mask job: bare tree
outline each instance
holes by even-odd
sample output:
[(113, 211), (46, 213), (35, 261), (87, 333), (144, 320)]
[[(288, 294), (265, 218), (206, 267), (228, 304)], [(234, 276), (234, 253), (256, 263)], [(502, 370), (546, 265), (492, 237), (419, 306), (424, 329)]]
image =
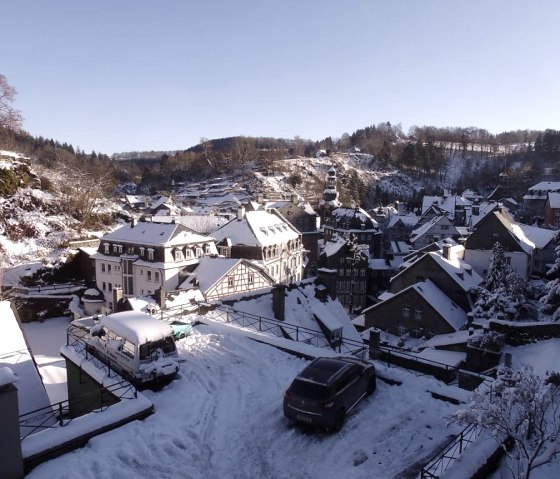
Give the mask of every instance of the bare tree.
[(501, 445), (507, 438), (514, 444), (509, 450), (505, 448), (506, 465), (514, 478), (529, 479), (532, 471), (540, 466), (549, 463), (560, 451), (560, 374), (552, 373), (545, 381), (534, 373), (531, 367), (525, 366), (520, 370), (505, 368), (499, 370), (497, 378), (487, 393), (475, 393), (467, 410), (458, 411), (454, 416), (455, 420), (464, 424), (475, 424), (490, 431)]
[(94, 219), (96, 210), (102, 203), (111, 185), (111, 174), (107, 173), (100, 177), (90, 173), (81, 171), (75, 168), (66, 167), (65, 174), (67, 181), (61, 191), (65, 198), (65, 202), (68, 212), (85, 226), (90, 225)]
[(9, 85), (7, 79), (4, 75), (0, 74), (0, 127), (16, 131), (20, 130), (23, 119), (22, 115), (17, 109), (13, 108), (12, 104), (17, 93), (13, 87)]

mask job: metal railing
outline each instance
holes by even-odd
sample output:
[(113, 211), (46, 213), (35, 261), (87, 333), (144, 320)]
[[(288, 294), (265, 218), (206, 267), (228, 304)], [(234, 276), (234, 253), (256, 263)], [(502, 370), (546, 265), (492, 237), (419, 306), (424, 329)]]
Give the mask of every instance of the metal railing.
[(316, 330), (298, 325), (292, 324), (275, 319), (262, 317), (254, 314), (241, 311), (225, 306), (217, 306), (213, 313), (213, 319), (227, 323), (233, 322), (244, 328), (251, 329), (258, 332), (267, 333), (279, 337), (314, 346), (320, 348), (327, 348), (336, 351), (341, 354), (348, 354), (360, 357), (363, 359), (367, 359), (368, 346), (362, 341), (358, 341), (342, 337), (337, 337), (329, 340), (322, 331)]
[[(19, 420), (20, 432), (22, 441), (30, 435), (40, 430), (49, 429), (67, 426), (73, 419), (91, 411), (87, 406), (89, 399), (95, 400), (99, 398), (99, 394), (107, 392), (117, 399), (130, 399), (137, 398), (137, 391), (134, 386), (124, 379), (120, 378), (120, 380), (108, 386), (101, 387), (97, 390), (91, 391), (80, 396), (78, 399), (86, 404), (82, 410), (74, 411), (74, 417), (69, 417), (70, 409), (70, 401), (69, 399), (52, 404), (23, 414), (19, 416)], [(101, 412), (108, 408), (114, 402), (108, 402), (93, 412)]]
[(451, 443), (446, 446), (433, 457), (430, 460), (427, 465), (422, 468), (420, 472), (420, 479), (426, 479), (439, 478), (460, 456), (466, 447), (477, 439), (483, 429), (475, 424), (472, 424), (463, 429)]

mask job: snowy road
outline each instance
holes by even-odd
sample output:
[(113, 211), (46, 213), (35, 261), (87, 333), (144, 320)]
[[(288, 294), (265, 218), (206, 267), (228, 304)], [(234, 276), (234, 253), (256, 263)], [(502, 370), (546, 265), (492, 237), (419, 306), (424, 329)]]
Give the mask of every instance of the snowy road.
[(144, 392), (155, 403), (156, 413), (142, 422), (135, 422), (91, 440), (85, 447), (44, 464), (32, 471), (28, 478), (102, 478), (302, 478), (390, 478), (423, 456), (454, 430), (448, 429), (445, 417), (456, 408), (451, 404), (433, 399), (427, 391), (430, 379), (410, 375), (402, 386), (391, 386), (379, 380), (377, 392), (358, 407), (339, 434), (311, 433), (287, 425), (282, 414), (282, 395), (294, 375), (305, 366), (306, 361), (246, 338), (236, 331), (224, 327), (199, 325), (194, 335), (179, 342), (180, 353), (185, 360), (180, 377), (160, 392)]

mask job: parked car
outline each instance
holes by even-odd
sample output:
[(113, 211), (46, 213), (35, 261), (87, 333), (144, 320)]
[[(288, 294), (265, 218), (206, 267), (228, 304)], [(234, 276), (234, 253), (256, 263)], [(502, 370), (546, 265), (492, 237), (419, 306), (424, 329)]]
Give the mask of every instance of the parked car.
[(184, 322), (177, 320), (170, 322), (170, 324), (173, 333), (172, 333), (176, 340), (182, 339), (191, 334), (192, 334), (192, 323)]
[(361, 399), (372, 394), (376, 388), (376, 371), (372, 363), (349, 357), (339, 357), (329, 358), (321, 357), (314, 360), (295, 378), (285, 393), (283, 403), (284, 415), (291, 421), (303, 424), (325, 427), (333, 431), (339, 431), (345, 422), (347, 414), (358, 404)]

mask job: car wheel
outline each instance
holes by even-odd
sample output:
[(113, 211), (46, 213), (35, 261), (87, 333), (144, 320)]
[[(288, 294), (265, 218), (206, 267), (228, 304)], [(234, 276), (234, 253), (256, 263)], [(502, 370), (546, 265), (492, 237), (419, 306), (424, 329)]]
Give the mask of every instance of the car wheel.
[(180, 333), (179, 335), (179, 339), (184, 339), (186, 337), (185, 333)]
[(336, 414), (332, 429), (335, 432), (339, 432), (342, 428), (344, 424), (346, 417), (346, 413), (344, 409), (340, 409)]
[(373, 377), (368, 384), (366, 391), (366, 395), (368, 396), (372, 394), (376, 389), (376, 379), (377, 378)]

